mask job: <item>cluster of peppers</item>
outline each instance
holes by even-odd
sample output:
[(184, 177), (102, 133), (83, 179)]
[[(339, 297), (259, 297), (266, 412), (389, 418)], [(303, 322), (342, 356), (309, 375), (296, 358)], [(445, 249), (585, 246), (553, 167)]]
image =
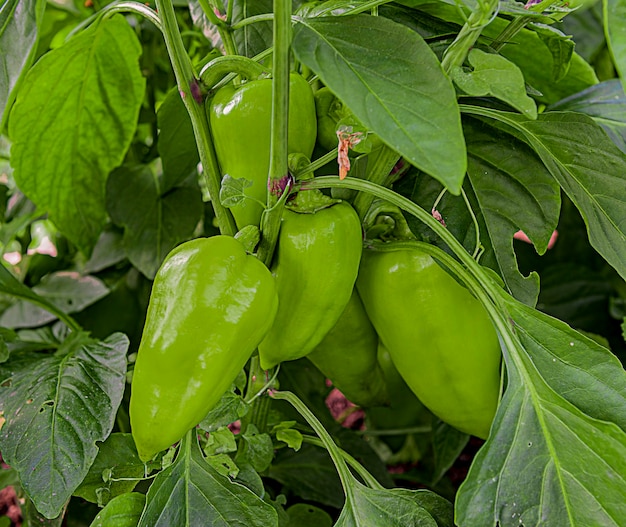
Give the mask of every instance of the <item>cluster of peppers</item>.
[[(256, 349), (263, 369), (270, 369), (284, 361), (307, 357), (350, 401), (368, 408), (393, 403), (397, 373), (424, 405), (441, 419), (460, 430), (483, 438), (487, 436), (497, 407), (500, 389), (500, 349), (497, 335), (480, 303), (433, 259), (412, 241), (364, 242), (361, 220), (351, 204), (312, 190), (298, 192), (284, 210), (276, 249), (270, 269), (248, 252), (237, 238), (222, 235), (195, 239), (180, 245), (167, 256), (155, 278), (133, 375), (130, 408), (131, 429), (141, 459), (147, 461), (182, 438), (185, 433), (200, 422), (232, 384)], [(271, 79), (261, 79), (222, 86), (206, 104), (217, 157), (223, 174), (250, 181), (249, 199), (230, 208), (238, 226), (259, 225), (267, 192), (271, 114)], [(308, 82), (295, 72), (290, 77), (289, 151), (310, 157), (317, 142), (335, 148), (338, 117), (328, 116), (334, 100), (326, 88), (315, 96)]]

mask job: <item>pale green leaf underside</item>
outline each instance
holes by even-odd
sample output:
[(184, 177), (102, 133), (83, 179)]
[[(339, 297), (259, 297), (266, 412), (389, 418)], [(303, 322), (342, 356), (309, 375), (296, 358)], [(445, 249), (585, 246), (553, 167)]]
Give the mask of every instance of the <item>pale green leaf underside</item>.
[(135, 131), (139, 109), (142, 104), (145, 82), (137, 63), (141, 49), (135, 33), (122, 16), (118, 15), (89, 28), (60, 47), (44, 55), (28, 73), (14, 106), (9, 124), (9, 134), (12, 140), (11, 160), (17, 185), (36, 205), (47, 212), (60, 230), (85, 253), (90, 253), (105, 221), (104, 192), (106, 179), (110, 171), (121, 163)]

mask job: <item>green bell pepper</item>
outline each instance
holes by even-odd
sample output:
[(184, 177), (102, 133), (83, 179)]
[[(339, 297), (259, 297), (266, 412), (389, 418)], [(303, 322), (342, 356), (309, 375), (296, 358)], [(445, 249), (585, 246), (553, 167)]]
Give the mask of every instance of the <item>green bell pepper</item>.
[(370, 318), (381, 340), (406, 383), (427, 408), (444, 421), (464, 432), (483, 438), (487, 436), (499, 402), (501, 352), (498, 337), (484, 308), (472, 295), (418, 246), (408, 243), (391, 242), (364, 250), (357, 282), (357, 288)]
[[(219, 89), (207, 105), (207, 109), (215, 150), (222, 174), (230, 176), (235, 179), (243, 178), (251, 182), (251, 186), (245, 190), (246, 195), (254, 199), (247, 199), (230, 207), (239, 230), (247, 225), (258, 225), (267, 199), (267, 184), (270, 161), (270, 141), (272, 110), (272, 82), (270, 78), (246, 81), (239, 86), (229, 84)], [(299, 73), (290, 74), (288, 134), (288, 153), (301, 153), (310, 159), (315, 145), (317, 129), (316, 125), (315, 104), (312, 91), (307, 81)]]
[(279, 307), (274, 324), (259, 346), (260, 363), (263, 368), (268, 369), (285, 360), (294, 360), (308, 355), (321, 341), (337, 322), (350, 299), (357, 274), (362, 250), (362, 233), (360, 221), (354, 209), (346, 202), (336, 202), (316, 191), (298, 192), (296, 202), (289, 206), (296, 210), (284, 209), (275, 258), (271, 268), (277, 284)]
[(131, 430), (141, 459), (145, 461), (182, 438), (187, 431), (200, 422), (231, 385), (272, 324), (277, 310), (277, 296), (274, 280), (269, 271), (258, 259), (247, 254), (242, 244), (232, 237), (220, 235), (208, 238), (198, 238), (182, 244), (169, 253), (155, 277), (132, 380), (130, 407)]
[(351, 402), (363, 407), (379, 406), (388, 403), (387, 387), (383, 372), (377, 360), (378, 336), (367, 315), (355, 288), (339, 320), (318, 345), (307, 357)]

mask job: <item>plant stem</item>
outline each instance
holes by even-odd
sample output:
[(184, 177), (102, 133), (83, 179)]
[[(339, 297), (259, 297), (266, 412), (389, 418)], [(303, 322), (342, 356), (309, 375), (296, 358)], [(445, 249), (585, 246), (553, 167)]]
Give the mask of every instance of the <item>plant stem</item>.
[(445, 72), (449, 74), (456, 68), (461, 66), (465, 60), (469, 52), (479, 37), (483, 29), (493, 18), (497, 11), (498, 5), (498, 0), (483, 0), (478, 2), (477, 6), (468, 18), (466, 22), (457, 36), (450, 46), (446, 50), (442, 62), (442, 66)]
[(312, 173), (325, 165), (330, 162), (336, 159), (337, 155), (337, 150), (333, 149), (317, 159), (311, 162), (310, 164), (294, 173), (295, 180), (298, 180), (302, 178), (302, 176)]
[[(368, 166), (367, 173), (367, 180), (383, 186), (385, 185), (390, 174), (400, 157), (397, 152), (384, 145), (379, 153), (369, 155), (371, 161), (373, 161), (372, 166)], [(354, 200), (353, 205), (361, 220), (365, 217), (372, 203), (374, 196), (368, 193), (359, 193)]]
[(321, 442), (328, 452), (338, 473), (347, 500), (354, 502), (353, 483), (354, 477), (349, 470), (341, 454), (339, 449), (323, 426), (315, 416), (301, 400), (291, 392), (282, 392), (278, 391), (270, 395), (273, 399), (285, 400), (291, 404), (304, 418), (321, 440)]
[[(338, 448), (339, 452), (343, 458), (359, 475), (370, 488), (382, 490), (384, 488), (367, 470), (366, 468), (353, 457), (342, 449)], [(303, 441), (310, 444), (321, 447), (325, 446), (323, 442), (319, 438), (306, 435), (303, 435)]]
[[(237, 50), (232, 33), (232, 29), (228, 24), (230, 21), (227, 16), (227, 21), (224, 21), (219, 18), (216, 13), (219, 12), (218, 6), (213, 2), (206, 0), (198, 0), (203, 11), (209, 20), (217, 29), (221, 38), (225, 53), (228, 55), (237, 55)], [(229, 2), (230, 5), (233, 2)]]
[(291, 40), (291, 0), (274, 0), (274, 17), (273, 34), (274, 52), (273, 56), (272, 105), (271, 135), (270, 148), (270, 160), (268, 180), (268, 198), (267, 203), (269, 208), (276, 204), (280, 196), (271, 190), (281, 187), (280, 182), (288, 173), (288, 121), (289, 99), (289, 81), (290, 67), (289, 60)]
[(221, 205), (219, 198), (220, 182), (220, 172), (212, 141), (208, 122), (202, 97), (199, 93), (199, 82), (195, 75), (190, 59), (185, 50), (176, 20), (174, 9), (171, 0), (156, 0), (157, 9), (162, 22), (165, 42), (175, 75), (180, 93), (191, 120), (203, 169), (203, 174), (221, 234), (234, 235), (237, 229), (234, 220), (230, 211)]
[(272, 110), (270, 144), (270, 160), (267, 184), (267, 208), (261, 223), (262, 237), (258, 253), (260, 260), (269, 266), (277, 242), (284, 203), (291, 188), (292, 181), (288, 171), (288, 123), (290, 68), (291, 24), (291, 2), (287, 0), (274, 0), (274, 13), (273, 40), (274, 44), (272, 88)]

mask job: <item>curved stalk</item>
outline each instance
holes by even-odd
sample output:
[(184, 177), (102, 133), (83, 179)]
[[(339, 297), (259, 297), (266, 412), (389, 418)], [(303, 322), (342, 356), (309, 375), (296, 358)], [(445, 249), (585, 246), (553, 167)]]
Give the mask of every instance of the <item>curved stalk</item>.
[(200, 93), (199, 82), (196, 78), (191, 62), (184, 47), (177, 23), (171, 0), (156, 0), (157, 9), (163, 25), (163, 34), (180, 93), (191, 120), (203, 169), (203, 173), (211, 202), (216, 216), (221, 234), (233, 235), (237, 232), (234, 220), (229, 210), (222, 206), (219, 199), (220, 181), (220, 172), (212, 141), (208, 122), (205, 111), (203, 98)]

